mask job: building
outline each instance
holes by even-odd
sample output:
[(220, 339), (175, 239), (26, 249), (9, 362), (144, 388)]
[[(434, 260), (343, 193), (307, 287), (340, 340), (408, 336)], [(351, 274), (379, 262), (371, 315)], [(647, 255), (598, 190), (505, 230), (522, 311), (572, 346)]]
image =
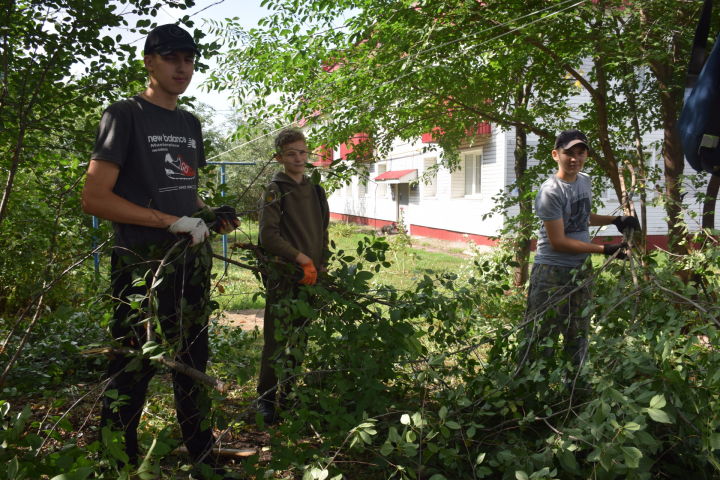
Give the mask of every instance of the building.
[[(395, 222), (403, 222), (411, 235), (429, 237), (454, 241), (472, 241), (479, 245), (494, 245), (506, 219), (503, 215), (495, 214), (483, 219), (495, 206), (494, 197), (514, 183), (514, 133), (483, 122), (478, 128), (477, 134), (460, 152), (460, 168), (453, 171), (438, 165), (441, 151), (426, 151), (426, 147), (433, 142), (432, 135), (427, 134), (411, 143), (396, 142), (387, 157), (373, 163), (363, 164), (366, 174), (354, 176), (351, 183), (332, 193), (329, 198), (331, 218), (370, 226), (377, 229)], [(647, 206), (648, 244), (663, 247), (667, 245), (665, 211), (662, 205)], [(662, 167), (662, 160), (658, 146), (662, 137), (660, 132), (644, 138), (651, 166)], [(622, 214), (615, 192), (609, 188), (600, 196), (605, 206), (597, 209), (597, 213), (611, 215)], [(331, 159), (330, 155), (344, 159), (352, 148), (366, 138), (360, 134), (334, 152), (326, 150), (322, 165), (327, 165)], [(598, 236), (615, 237), (619, 234), (614, 227), (603, 227)], [(691, 230), (699, 229), (700, 219), (689, 214), (687, 220)], [(696, 201), (691, 206), (692, 211), (700, 213), (703, 205)], [(529, 147), (537, 144), (537, 138), (528, 136)], [(657, 194), (650, 192), (648, 196), (648, 204)], [(635, 198), (635, 205), (639, 212), (639, 201)], [(530, 159), (529, 165), (537, 164), (536, 160)], [(509, 212), (511, 218), (518, 210)]]

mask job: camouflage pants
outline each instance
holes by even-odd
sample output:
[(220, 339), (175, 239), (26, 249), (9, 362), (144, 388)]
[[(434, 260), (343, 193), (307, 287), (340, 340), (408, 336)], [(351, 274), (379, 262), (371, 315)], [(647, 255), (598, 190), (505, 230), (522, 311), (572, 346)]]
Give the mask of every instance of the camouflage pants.
[(589, 263), (577, 268), (537, 264), (532, 267), (525, 320), (526, 324), (523, 329), (519, 361), (520, 365), (543, 358), (549, 361), (553, 358), (556, 345), (561, 334), (563, 338), (563, 350), (565, 358), (570, 360), (575, 367), (581, 366), (587, 353), (587, 336), (591, 319), (582, 313), (589, 301), (591, 284), (588, 280), (592, 271)]

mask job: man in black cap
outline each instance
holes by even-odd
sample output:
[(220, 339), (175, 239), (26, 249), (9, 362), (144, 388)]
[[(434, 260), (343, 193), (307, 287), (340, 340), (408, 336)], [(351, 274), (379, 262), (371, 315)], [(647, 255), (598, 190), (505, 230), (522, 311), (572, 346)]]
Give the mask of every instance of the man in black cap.
[(615, 225), (622, 234), (627, 230), (640, 230), (640, 225), (636, 217), (599, 215), (591, 212), (591, 177), (581, 172), (589, 153), (588, 140), (584, 133), (577, 130), (562, 131), (557, 137), (552, 155), (558, 166), (557, 172), (542, 184), (535, 199), (535, 210), (542, 223), (538, 235), (537, 250), (531, 274), (524, 334), (525, 343), (521, 347), (520, 358), (521, 364), (544, 357), (547, 362), (552, 358), (553, 349), (543, 345), (550, 339), (554, 345), (562, 332), (565, 358), (576, 368), (580, 367), (586, 355), (589, 317), (582, 313), (590, 297), (590, 286), (588, 281), (590, 269), (586, 262), (589, 254), (598, 253), (623, 259), (627, 256), (626, 244), (622, 243), (601, 245), (590, 242), (589, 226)]
[[(112, 104), (102, 115), (82, 197), (84, 211), (113, 222), (115, 241), (111, 261), (112, 294), (115, 305), (111, 331), (114, 338), (123, 346), (138, 350), (146, 343), (149, 331), (163, 341), (167, 356), (204, 373), (208, 357), (208, 318), (212, 309), (209, 300), (210, 272), (212, 260), (208, 238), (209, 230), (204, 220), (193, 215), (201, 209), (214, 216), (198, 196), (198, 169), (206, 164), (200, 123), (195, 116), (177, 107), (178, 98), (187, 88), (192, 78), (198, 49), (189, 33), (176, 25), (162, 25), (151, 31), (145, 41), (144, 63), (149, 75), (149, 85), (140, 95)], [(137, 464), (139, 453), (137, 431), (149, 382), (155, 371), (150, 361), (136, 356), (113, 356), (108, 369), (109, 382), (102, 411), (102, 425), (123, 432), (128, 463)], [(194, 462), (205, 462), (214, 442), (208, 415), (210, 404), (206, 389), (186, 375), (172, 371), (176, 408), (184, 442)], [(219, 214), (210, 228), (225, 234), (237, 227), (238, 221), (230, 207), (225, 207), (224, 214)], [(163, 260), (159, 283), (152, 280)]]

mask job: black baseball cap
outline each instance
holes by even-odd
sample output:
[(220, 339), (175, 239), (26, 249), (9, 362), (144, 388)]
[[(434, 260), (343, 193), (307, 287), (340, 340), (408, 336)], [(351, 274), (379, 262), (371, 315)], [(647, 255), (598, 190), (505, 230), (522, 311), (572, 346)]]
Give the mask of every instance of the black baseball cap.
[(157, 27), (150, 31), (146, 39), (144, 47), (144, 54), (157, 53), (161, 55), (166, 55), (175, 51), (183, 50), (184, 51), (191, 51), (199, 56), (199, 51), (193, 38), (187, 31), (175, 24), (165, 24)]
[(561, 148), (565, 150), (569, 149), (575, 145), (579, 144), (583, 144), (587, 148), (589, 148), (587, 136), (583, 133), (576, 129), (562, 131), (556, 138), (555, 145), (555, 149)]

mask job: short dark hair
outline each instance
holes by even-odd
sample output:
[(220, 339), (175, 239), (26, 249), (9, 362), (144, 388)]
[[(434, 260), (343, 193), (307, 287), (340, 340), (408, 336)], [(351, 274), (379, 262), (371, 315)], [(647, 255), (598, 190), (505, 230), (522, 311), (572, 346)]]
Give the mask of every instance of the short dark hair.
[(277, 153), (280, 153), (285, 145), (298, 141), (306, 141), (306, 138), (302, 130), (295, 128), (285, 128), (278, 133), (275, 138), (274, 142), (275, 148)]

